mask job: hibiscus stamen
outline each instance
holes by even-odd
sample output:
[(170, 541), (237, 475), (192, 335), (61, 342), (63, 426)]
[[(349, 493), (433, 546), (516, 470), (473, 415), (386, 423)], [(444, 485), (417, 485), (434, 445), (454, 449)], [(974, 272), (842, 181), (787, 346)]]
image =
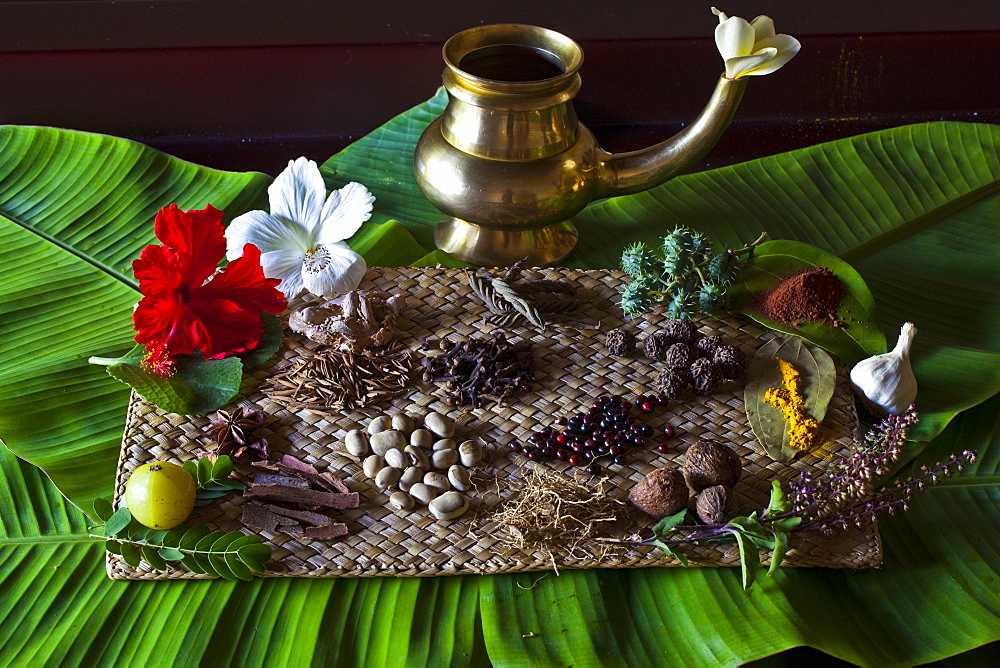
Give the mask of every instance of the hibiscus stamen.
[(141, 368), (149, 373), (152, 373), (162, 377), (168, 377), (172, 376), (177, 372), (176, 363), (167, 353), (165, 343), (159, 344), (147, 347), (147, 351), (140, 363)]
[(303, 271), (308, 273), (317, 274), (323, 271), (331, 262), (331, 255), (327, 249), (323, 247), (316, 247), (306, 251), (304, 256), (303, 265)]

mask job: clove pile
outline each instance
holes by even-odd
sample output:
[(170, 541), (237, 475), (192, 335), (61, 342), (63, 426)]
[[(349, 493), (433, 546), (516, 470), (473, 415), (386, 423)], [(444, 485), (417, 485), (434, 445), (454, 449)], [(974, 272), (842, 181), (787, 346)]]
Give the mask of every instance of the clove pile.
[[(534, 376), (531, 370), (533, 359), (529, 342), (510, 343), (502, 332), (495, 332), (488, 338), (473, 337), (451, 345), (443, 339), (438, 346), (443, 353), (423, 359), (423, 382), (437, 381), (443, 383), (447, 394), (447, 403), (452, 406), (470, 405), (474, 408), (478, 408), (489, 402), (499, 404), (516, 391), (527, 392), (531, 390)], [(426, 339), (421, 339), (422, 347), (426, 351), (430, 346)]]
[(325, 513), (332, 510), (354, 509), (359, 507), (359, 493), (351, 492), (343, 480), (328, 471), (320, 472), (307, 462), (287, 454), (275, 462), (263, 461), (252, 462), (252, 466), (256, 471), (253, 482), (244, 490), (244, 498), (253, 499), (243, 505), (243, 523), (248, 527), (262, 531), (273, 531), (302, 535), (307, 538), (326, 540), (338, 538), (348, 533), (347, 524), (334, 521)]

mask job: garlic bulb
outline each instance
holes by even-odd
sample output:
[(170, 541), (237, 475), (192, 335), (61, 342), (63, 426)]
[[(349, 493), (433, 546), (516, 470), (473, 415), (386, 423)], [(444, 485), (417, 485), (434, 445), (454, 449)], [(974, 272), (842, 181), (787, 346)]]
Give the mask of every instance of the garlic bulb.
[(850, 378), (855, 387), (873, 404), (884, 411), (894, 415), (902, 414), (915, 400), (917, 393), (917, 383), (910, 364), (910, 349), (917, 330), (913, 323), (908, 322), (903, 325), (895, 347), (892, 351), (863, 360), (854, 366), (850, 374)]

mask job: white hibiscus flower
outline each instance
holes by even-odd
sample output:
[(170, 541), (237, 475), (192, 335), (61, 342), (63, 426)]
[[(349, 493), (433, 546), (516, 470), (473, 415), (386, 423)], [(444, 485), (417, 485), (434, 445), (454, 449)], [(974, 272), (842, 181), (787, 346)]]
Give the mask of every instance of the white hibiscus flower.
[(302, 157), (289, 163), (268, 189), (271, 212), (251, 211), (235, 218), (226, 230), (227, 258), (231, 261), (240, 257), (245, 243), (254, 244), (261, 252), (261, 263), (265, 276), (283, 281), (276, 288), (291, 300), (305, 289), (316, 295), (328, 297), (355, 289), (368, 269), (365, 260), (345, 243), (371, 215), (375, 197), (362, 185), (353, 181), (328, 196), (319, 169), (315, 162)]

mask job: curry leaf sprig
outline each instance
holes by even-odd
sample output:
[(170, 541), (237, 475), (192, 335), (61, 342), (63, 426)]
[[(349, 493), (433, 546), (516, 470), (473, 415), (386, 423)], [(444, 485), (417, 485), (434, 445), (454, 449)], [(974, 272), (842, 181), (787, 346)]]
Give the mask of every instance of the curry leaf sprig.
[(107, 498), (94, 501), (95, 514), (104, 524), (90, 528), (90, 536), (105, 539), (105, 550), (122, 557), (133, 569), (144, 561), (156, 570), (165, 570), (170, 562), (178, 561), (195, 573), (211, 575), (230, 580), (252, 580), (255, 573), (264, 573), (273, 550), (257, 535), (249, 535), (238, 531), (213, 532), (203, 525), (183, 525), (167, 530), (150, 529), (136, 522), (126, 507), (115, 511)]
[(821, 476), (814, 478), (804, 473), (786, 489), (778, 480), (773, 481), (769, 503), (766, 509), (736, 517), (726, 523), (706, 525), (686, 524), (687, 509), (663, 519), (652, 528), (653, 536), (640, 543), (658, 546), (686, 566), (688, 561), (681, 551), (681, 545), (714, 542), (736, 543), (740, 556), (743, 588), (750, 589), (760, 567), (760, 550), (771, 551), (770, 576), (779, 568), (788, 550), (791, 534), (802, 531), (819, 531), (827, 535), (852, 525), (864, 527), (880, 513), (906, 510), (912, 494), (975, 461), (975, 453), (967, 451), (931, 466), (921, 467), (920, 474), (884, 485), (883, 480), (901, 453), (911, 427), (918, 421), (918, 415), (912, 406), (899, 416), (892, 415), (875, 427), (841, 459), (831, 464)]
[(766, 234), (741, 249), (714, 253), (706, 235), (684, 227), (679, 226), (662, 239), (659, 249), (654, 249), (641, 242), (628, 246), (622, 254), (621, 267), (634, 279), (623, 289), (621, 305), (625, 315), (639, 315), (660, 304), (664, 305), (668, 318), (691, 319), (699, 313), (715, 314), (726, 308), (726, 290), (739, 276), (744, 256), (766, 239)]
[(194, 478), (196, 485), (196, 497), (195, 506), (203, 506), (233, 491), (245, 489), (246, 485), (239, 481), (230, 479), (234, 466), (231, 458), (227, 455), (221, 455), (213, 461), (207, 457), (183, 462), (182, 467)]

